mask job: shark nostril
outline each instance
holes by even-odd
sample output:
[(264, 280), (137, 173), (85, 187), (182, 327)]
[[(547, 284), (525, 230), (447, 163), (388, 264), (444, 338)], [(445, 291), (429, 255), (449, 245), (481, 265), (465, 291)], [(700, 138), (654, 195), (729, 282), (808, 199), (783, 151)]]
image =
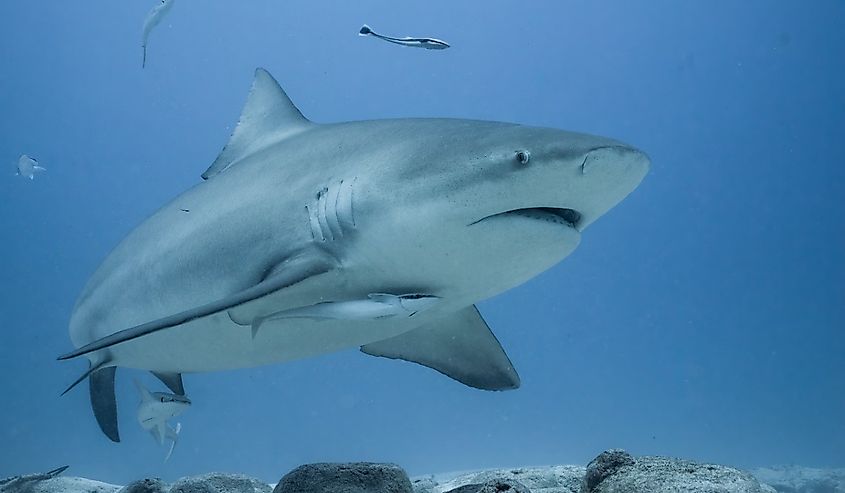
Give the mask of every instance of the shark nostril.
[(647, 170), (649, 166), (649, 160), (647, 155), (636, 149), (622, 145), (614, 145), (610, 146), (598, 147), (586, 153), (581, 164), (581, 174), (604, 174), (625, 175), (630, 172), (636, 172), (639, 170)]

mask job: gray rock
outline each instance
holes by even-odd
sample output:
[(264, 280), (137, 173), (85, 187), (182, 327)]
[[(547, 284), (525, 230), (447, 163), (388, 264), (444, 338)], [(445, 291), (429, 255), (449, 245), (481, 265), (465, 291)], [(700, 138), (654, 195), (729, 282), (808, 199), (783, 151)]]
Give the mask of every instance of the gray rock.
[(170, 487), (170, 493), (269, 493), (273, 490), (269, 485), (255, 479), (242, 475), (216, 473), (206, 474), (206, 475), (187, 477), (178, 480)]
[(527, 487), (518, 481), (511, 479), (494, 479), (484, 483), (464, 485), (446, 493), (532, 493)]
[(464, 473), (457, 475), (452, 475), (451, 479), (439, 483), (423, 491), (416, 491), (416, 493), (444, 493), (464, 485), (484, 483), (496, 479), (511, 480), (518, 481), (524, 485), (533, 493), (578, 493), (585, 473), (585, 468), (580, 466), (549, 466), (545, 467), (527, 467), (491, 470), (479, 472)]
[(601, 453), (588, 464), (580, 491), (583, 493), (590, 493), (598, 485), (608, 477), (614, 474), (624, 467), (629, 466), (633, 466), (635, 462), (632, 456), (623, 450), (619, 449), (611, 449)]
[(117, 493), (167, 493), (171, 487), (158, 478), (148, 478), (134, 481), (121, 488)]
[(777, 492), (784, 493), (845, 493), (845, 469), (822, 469), (793, 466), (780, 466), (782, 467), (760, 468), (751, 472), (759, 480), (773, 487)]
[(406, 472), (398, 466), (393, 464), (367, 463), (319, 463), (302, 465), (285, 475), (276, 486), (272, 493), (412, 493), (412, 487)]
[(711, 464), (703, 464), (685, 460), (662, 457), (642, 457), (634, 458), (620, 450), (611, 450), (602, 454), (589, 464), (582, 486), (581, 493), (766, 493), (775, 493), (772, 488), (762, 484), (750, 474), (730, 467)]

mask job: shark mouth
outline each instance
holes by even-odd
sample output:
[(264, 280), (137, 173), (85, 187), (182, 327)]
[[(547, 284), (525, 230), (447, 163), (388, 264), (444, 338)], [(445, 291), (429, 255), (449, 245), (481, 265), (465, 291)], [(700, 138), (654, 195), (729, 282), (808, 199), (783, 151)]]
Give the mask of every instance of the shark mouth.
[(516, 209), (488, 216), (471, 224), (476, 224), (487, 219), (502, 217), (518, 217), (561, 224), (572, 228), (578, 230), (582, 217), (581, 213), (575, 210), (567, 208), (539, 207), (527, 208)]

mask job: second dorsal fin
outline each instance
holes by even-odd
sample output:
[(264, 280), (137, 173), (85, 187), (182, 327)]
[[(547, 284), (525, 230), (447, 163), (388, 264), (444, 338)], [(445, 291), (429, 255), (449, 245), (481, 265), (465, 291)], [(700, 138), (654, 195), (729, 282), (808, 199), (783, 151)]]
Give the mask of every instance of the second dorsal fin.
[(252, 86), (238, 123), (225, 147), (215, 161), (202, 175), (202, 179), (207, 179), (227, 169), (240, 160), (253, 153), (285, 138), (307, 129), (314, 124), (306, 119), (291, 101), (275, 79), (264, 68), (257, 68)]

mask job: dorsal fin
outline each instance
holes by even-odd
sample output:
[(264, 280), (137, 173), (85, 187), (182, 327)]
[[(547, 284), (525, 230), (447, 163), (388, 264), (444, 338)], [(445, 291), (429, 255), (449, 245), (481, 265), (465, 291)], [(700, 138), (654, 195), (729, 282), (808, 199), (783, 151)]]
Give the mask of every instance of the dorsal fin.
[(225, 170), (243, 158), (278, 141), (307, 129), (313, 124), (302, 115), (273, 77), (264, 68), (257, 68), (252, 86), (238, 123), (225, 147), (215, 161), (202, 175), (202, 179), (207, 179)]

